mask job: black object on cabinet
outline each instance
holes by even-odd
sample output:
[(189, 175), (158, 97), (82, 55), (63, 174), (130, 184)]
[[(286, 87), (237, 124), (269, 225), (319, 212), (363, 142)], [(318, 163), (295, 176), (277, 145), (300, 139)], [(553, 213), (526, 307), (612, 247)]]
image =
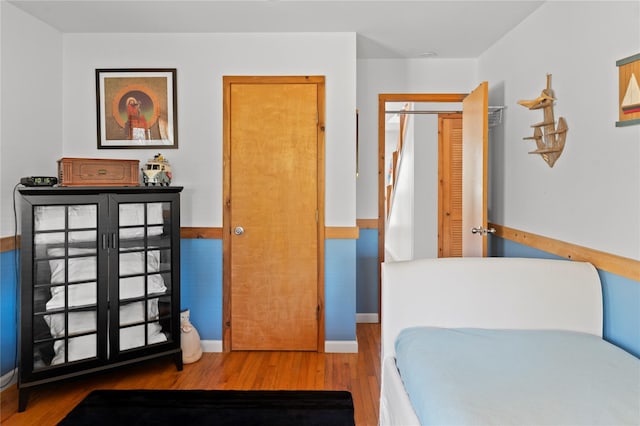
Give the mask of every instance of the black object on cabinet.
[(35, 386), (162, 356), (173, 356), (178, 370), (183, 370), (180, 340), (180, 194), (182, 187), (165, 187), (43, 187), (21, 188), (21, 258), (19, 364), (19, 412), (26, 409), (29, 389)]

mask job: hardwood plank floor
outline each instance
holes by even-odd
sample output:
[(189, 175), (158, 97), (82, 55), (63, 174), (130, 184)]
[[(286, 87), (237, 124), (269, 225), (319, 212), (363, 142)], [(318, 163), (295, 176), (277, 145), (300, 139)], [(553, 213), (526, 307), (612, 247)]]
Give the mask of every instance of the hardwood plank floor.
[(178, 372), (170, 358), (159, 359), (102, 373), (36, 387), (31, 391), (26, 411), (17, 413), (17, 388), (13, 386), (0, 394), (0, 423), (4, 426), (21, 425), (55, 425), (93, 389), (231, 389), (258, 390), (262, 389), (305, 390), (347, 390), (351, 392), (354, 403), (356, 425), (377, 425), (380, 387), (380, 324), (357, 324), (358, 354), (346, 354), (305, 352), (249, 352), (207, 353), (196, 363), (185, 365), (182, 372)]

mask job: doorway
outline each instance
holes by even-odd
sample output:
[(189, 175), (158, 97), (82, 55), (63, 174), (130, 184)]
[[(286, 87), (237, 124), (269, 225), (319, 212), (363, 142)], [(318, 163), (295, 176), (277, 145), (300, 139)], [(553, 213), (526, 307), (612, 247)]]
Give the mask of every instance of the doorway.
[[(462, 212), (462, 232), (463, 256), (485, 256), (487, 249), (486, 239), (487, 225), (487, 169), (488, 147), (488, 82), (483, 82), (469, 94), (379, 94), (378, 99), (378, 230), (379, 237), (378, 244), (379, 273), (381, 263), (385, 258), (386, 199), (387, 193), (385, 181), (387, 168), (385, 157), (386, 130), (385, 130), (387, 103), (447, 103), (462, 104), (462, 154), (463, 158), (462, 195), (463, 199)], [(478, 231), (472, 233), (472, 227)], [(379, 296), (379, 306), (381, 309), (381, 301)]]
[(223, 77), (224, 95), (224, 144), (223, 172), (224, 176), (223, 257), (223, 350), (279, 350), (318, 351), (324, 340), (323, 316), (324, 296), (323, 260), (324, 246), (324, 76), (262, 77), (227, 77)]
[(467, 94), (380, 94), (378, 100), (378, 123), (379, 127), (378, 136), (378, 230), (379, 237), (378, 242), (378, 258), (380, 263), (385, 259), (385, 237), (387, 214), (386, 216), (387, 206), (386, 201), (390, 196), (391, 191), (387, 189), (386, 179), (389, 174), (386, 156), (386, 122), (387, 106), (396, 103), (410, 104), (425, 103), (434, 103), (438, 104), (451, 103), (459, 104)]

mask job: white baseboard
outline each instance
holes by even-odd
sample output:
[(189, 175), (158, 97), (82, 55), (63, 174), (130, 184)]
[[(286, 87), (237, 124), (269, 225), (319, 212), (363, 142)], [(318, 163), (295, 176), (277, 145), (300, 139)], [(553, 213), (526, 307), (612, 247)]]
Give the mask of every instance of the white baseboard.
[[(358, 353), (358, 346), (357, 341), (325, 341), (325, 352), (330, 353)], [(202, 340), (201, 345), (204, 352), (222, 352), (222, 341), (218, 340)]]
[(222, 341), (218, 340), (201, 340), (201, 345), (203, 352), (222, 352), (223, 348)]
[(18, 373), (17, 369), (13, 369), (5, 374), (0, 378), (0, 391), (3, 391), (9, 387), (17, 382), (18, 374)]
[(353, 341), (325, 341), (325, 353), (358, 353), (358, 345), (357, 340)]
[(357, 313), (356, 316), (356, 322), (359, 323), (378, 323), (379, 321), (379, 317), (378, 313)]

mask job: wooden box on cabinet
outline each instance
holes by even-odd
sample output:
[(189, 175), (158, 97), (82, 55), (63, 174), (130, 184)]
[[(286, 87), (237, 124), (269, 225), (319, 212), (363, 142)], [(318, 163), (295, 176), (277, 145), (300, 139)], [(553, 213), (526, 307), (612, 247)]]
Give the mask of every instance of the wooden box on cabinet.
[(26, 408), (29, 389), (38, 385), (163, 356), (172, 356), (178, 369), (182, 370), (182, 355), (180, 341), (180, 193), (183, 187), (29, 187), (19, 189), (22, 196), (21, 213), (20, 346), (18, 387), (20, 412)]
[(59, 185), (64, 186), (139, 186), (140, 176), (139, 160), (133, 160), (99, 159), (81, 158), (61, 158), (58, 162), (58, 177)]

